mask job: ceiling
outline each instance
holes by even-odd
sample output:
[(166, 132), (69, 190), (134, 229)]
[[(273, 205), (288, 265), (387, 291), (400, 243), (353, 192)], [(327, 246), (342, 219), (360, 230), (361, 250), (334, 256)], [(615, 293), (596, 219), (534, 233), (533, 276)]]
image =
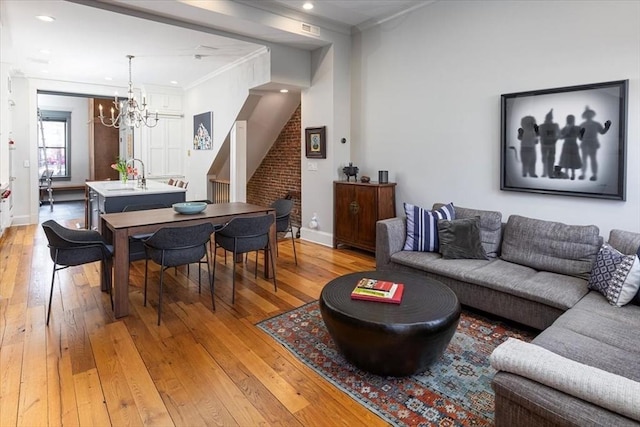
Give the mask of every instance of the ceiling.
[[(314, 49), (329, 42), (320, 37), (308, 35), (286, 27), (292, 22), (303, 22), (348, 35), (355, 28), (364, 28), (433, 2), (430, 0), (314, 0), (315, 8), (309, 12), (302, 10), (302, 0), (249, 0), (177, 1), (137, 0), (79, 0), (63, 1), (1, 0), (0, 5), (2, 62), (11, 64), (12, 72), (29, 77), (125, 87), (128, 80), (128, 61), (125, 55), (135, 55), (132, 64), (132, 79), (135, 85), (188, 86), (223, 68), (264, 48), (271, 43), (281, 43), (304, 49)], [(47, 23), (36, 19), (37, 15), (55, 16), (55, 21)]]

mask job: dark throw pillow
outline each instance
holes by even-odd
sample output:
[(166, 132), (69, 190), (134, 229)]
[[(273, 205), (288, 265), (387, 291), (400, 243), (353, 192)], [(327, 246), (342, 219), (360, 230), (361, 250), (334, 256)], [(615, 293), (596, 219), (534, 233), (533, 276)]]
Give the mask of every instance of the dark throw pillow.
[(406, 238), (403, 250), (407, 251), (438, 252), (439, 243), (437, 225), (438, 220), (445, 219), (451, 220), (455, 218), (454, 204), (450, 203), (438, 209), (430, 211), (404, 202), (404, 206), (406, 217)]
[(437, 225), (440, 245), (439, 251), (445, 259), (488, 259), (480, 237), (480, 216), (472, 218), (451, 220), (438, 220)]

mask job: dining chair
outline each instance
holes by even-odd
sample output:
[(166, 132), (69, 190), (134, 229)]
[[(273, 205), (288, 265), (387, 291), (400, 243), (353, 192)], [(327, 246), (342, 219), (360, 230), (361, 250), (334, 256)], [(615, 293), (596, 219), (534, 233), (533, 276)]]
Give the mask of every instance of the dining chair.
[(41, 224), (47, 238), (51, 258), (54, 264), (46, 321), (47, 326), (50, 319), (54, 284), (56, 272), (69, 267), (100, 261), (103, 279), (109, 293), (112, 309), (114, 304), (112, 293), (111, 276), (113, 252), (113, 246), (109, 245), (97, 231), (91, 230), (70, 229), (61, 225), (54, 220), (49, 220)]
[[(146, 251), (144, 293), (144, 306), (146, 306), (147, 298), (148, 266), (150, 260), (161, 266), (160, 273), (158, 311), (158, 325), (160, 325), (161, 317), (164, 271), (168, 268), (186, 264), (195, 263), (201, 264), (206, 263), (209, 280), (212, 304), (212, 309), (215, 310), (214, 293), (214, 285), (209, 264), (209, 257), (206, 245), (213, 231), (213, 225), (209, 223), (183, 227), (165, 227), (158, 230), (149, 237), (143, 241)], [(201, 271), (198, 267), (198, 289), (201, 293)]]
[[(237, 255), (265, 249), (265, 267), (267, 256), (270, 260), (273, 273), (274, 290), (277, 292), (277, 286), (273, 254), (268, 253), (270, 241), (269, 234), (270, 228), (274, 221), (274, 216), (272, 214), (248, 217), (237, 217), (232, 219), (222, 228), (214, 234), (215, 245), (233, 253), (232, 299), (233, 304), (235, 300), (235, 273), (237, 261)], [(215, 261), (215, 255), (218, 251), (214, 251), (213, 281), (215, 278), (216, 264)], [(256, 276), (257, 274), (257, 259), (256, 261)]]
[[(146, 255), (143, 240), (151, 236), (151, 232), (146, 234), (142, 234), (130, 236), (129, 241), (129, 258), (130, 262), (145, 259)], [(134, 204), (128, 205), (123, 208), (122, 212), (127, 212), (148, 210), (165, 208), (169, 207), (164, 204), (158, 203), (153, 204)]]
[(275, 209), (276, 221), (276, 233), (285, 232), (285, 238), (288, 231), (291, 235), (295, 263), (297, 266), (297, 256), (296, 251), (295, 238), (291, 224), (291, 213), (294, 205), (294, 201), (290, 199), (278, 199), (271, 204), (271, 207)]

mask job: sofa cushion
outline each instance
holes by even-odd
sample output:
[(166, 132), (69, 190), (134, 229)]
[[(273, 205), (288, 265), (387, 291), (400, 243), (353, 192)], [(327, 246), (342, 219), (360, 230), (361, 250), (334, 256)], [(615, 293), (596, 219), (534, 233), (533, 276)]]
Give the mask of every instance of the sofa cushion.
[(588, 278), (591, 271), (592, 265), (602, 244), (602, 239), (599, 235), (599, 230), (597, 226), (593, 225), (586, 226), (568, 225), (562, 223), (529, 218), (511, 214), (504, 230), (501, 258), (505, 260), (540, 270), (547, 271), (584, 278)]
[(491, 262), (487, 260), (464, 259), (458, 260), (444, 260), (440, 254), (432, 252), (419, 252), (401, 251), (391, 255), (391, 261), (394, 263), (419, 270), (441, 275), (458, 280), (463, 281), (466, 272), (476, 269)]
[(588, 291), (586, 280), (566, 275), (543, 271), (539, 272), (532, 268), (522, 265), (508, 262), (501, 259), (498, 259), (490, 263), (464, 273), (464, 280), (468, 282), (506, 293), (563, 310), (567, 310), (576, 304)]
[[(502, 214), (497, 211), (490, 211), (466, 208), (457, 206), (455, 208), (455, 219), (461, 219), (472, 218), (478, 216), (480, 217), (480, 237), (487, 256), (490, 258), (494, 258), (498, 256), (502, 237)], [(436, 203), (432, 208), (437, 209), (444, 205), (440, 203)]]
[(633, 254), (637, 254), (640, 250), (640, 233), (636, 233), (617, 229), (610, 230), (608, 241), (608, 243), (613, 247), (622, 253), (628, 255)]
[(444, 219), (450, 220), (455, 218), (455, 212), (453, 204), (451, 203), (433, 211), (426, 210), (412, 204), (404, 203), (404, 207), (406, 216), (406, 238), (403, 250), (408, 251), (424, 251), (429, 252), (438, 251), (439, 245), (437, 227), (437, 219)]
[(590, 292), (570, 310), (557, 319), (555, 323), (535, 338), (532, 342), (567, 358), (629, 378), (635, 381), (640, 381), (640, 336), (638, 332), (640, 328), (640, 306), (629, 305), (619, 308), (607, 303), (605, 297), (596, 292)]
[(437, 224), (439, 243), (439, 253), (446, 259), (488, 259), (480, 239), (480, 231), (479, 227), (480, 217), (471, 218), (450, 220), (438, 220)]
[(592, 269), (588, 284), (589, 289), (595, 290), (605, 296), (610, 303), (620, 307), (630, 302), (636, 295), (640, 286), (640, 263), (636, 255), (624, 255), (606, 243), (602, 245)]

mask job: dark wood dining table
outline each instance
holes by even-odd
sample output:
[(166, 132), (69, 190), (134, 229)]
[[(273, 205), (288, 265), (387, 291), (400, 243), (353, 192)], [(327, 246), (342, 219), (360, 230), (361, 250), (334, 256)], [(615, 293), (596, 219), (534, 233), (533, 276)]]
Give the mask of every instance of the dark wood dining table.
[[(115, 317), (120, 318), (129, 315), (129, 301), (128, 297), (129, 281), (129, 237), (135, 235), (154, 232), (162, 227), (172, 227), (189, 226), (207, 222), (215, 224), (223, 224), (238, 216), (254, 216), (262, 214), (274, 214), (274, 221), (270, 230), (270, 247), (266, 256), (274, 256), (276, 247), (275, 211), (273, 208), (239, 202), (231, 203), (209, 204), (202, 213), (186, 215), (178, 213), (171, 208), (101, 214), (101, 230), (106, 240), (114, 245), (113, 278), (114, 306)], [(268, 269), (269, 262), (265, 261), (265, 277), (277, 273)], [(106, 291), (106, 283), (102, 283), (102, 289)]]

